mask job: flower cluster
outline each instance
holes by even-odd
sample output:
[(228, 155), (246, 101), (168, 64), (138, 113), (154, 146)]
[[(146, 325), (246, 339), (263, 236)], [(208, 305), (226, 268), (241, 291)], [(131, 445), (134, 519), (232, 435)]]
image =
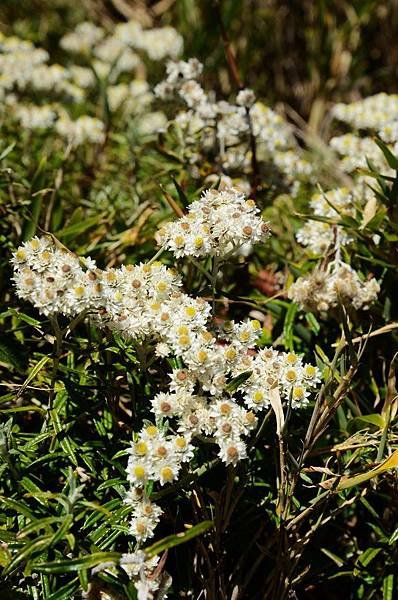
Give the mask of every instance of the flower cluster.
[(356, 190), (343, 187), (341, 188), (336, 188), (327, 192), (314, 194), (311, 199), (309, 206), (315, 216), (327, 220), (310, 220), (297, 232), (296, 237), (299, 243), (306, 247), (312, 252), (316, 254), (322, 254), (325, 252), (337, 242), (342, 245), (350, 243), (353, 239), (351, 235), (344, 229), (337, 224), (340, 220), (341, 216), (354, 216), (355, 212), (355, 202), (361, 200)]
[[(138, 22), (132, 21), (116, 26), (112, 35), (107, 35), (103, 29), (87, 22), (80, 23), (73, 32), (67, 33), (60, 41), (61, 48), (77, 57), (78, 64), (71, 64), (65, 67), (58, 64), (48, 64), (50, 57), (44, 49), (36, 48), (31, 42), (0, 34), (0, 100), (25, 130), (53, 130), (73, 148), (87, 143), (102, 144), (105, 140), (105, 125), (99, 118), (83, 114), (75, 120), (70, 116), (70, 104), (85, 102), (96, 93), (103, 103), (103, 93), (99, 94), (99, 81), (103, 80), (106, 93), (106, 105), (112, 113), (119, 112), (121, 119), (131, 115), (143, 117), (137, 123), (137, 131), (144, 135), (159, 131), (166, 126), (166, 117), (159, 110), (152, 113), (147, 110), (155, 98), (145, 77), (144, 64), (138, 52), (143, 52), (152, 60), (160, 60), (167, 57), (176, 57), (182, 51), (182, 39), (172, 27), (144, 30)], [(119, 83), (119, 77), (123, 73), (123, 81)]]
[[(344, 220), (354, 219), (364, 227), (367, 222), (368, 206), (370, 214), (374, 214), (378, 201), (374, 191), (372, 178), (362, 173), (361, 169), (368, 169), (370, 165), (386, 175), (393, 175), (393, 170), (388, 167), (381, 149), (369, 134), (375, 132), (390, 146), (392, 152), (396, 152), (398, 140), (398, 95), (378, 94), (350, 104), (336, 104), (331, 111), (331, 116), (356, 128), (358, 132), (332, 137), (329, 142), (329, 148), (336, 153), (337, 165), (349, 185), (313, 195), (310, 201), (310, 208), (314, 216), (299, 229), (296, 235), (297, 240), (313, 254), (326, 256), (335, 254), (336, 259), (316, 267), (312, 273), (299, 278), (289, 289), (289, 297), (297, 302), (302, 308), (324, 312), (340, 303), (366, 309), (376, 300), (380, 287), (378, 282), (373, 278), (364, 282), (353, 268), (341, 260), (342, 247), (353, 242), (354, 238), (347, 228), (343, 226)], [(372, 235), (376, 245), (380, 239), (378, 235)]]
[(380, 93), (348, 104), (340, 103), (334, 105), (331, 111), (332, 116), (337, 119), (352, 126), (353, 128), (361, 130), (378, 129), (388, 123), (398, 119), (398, 94), (389, 95), (385, 93)]
[[(24, 243), (14, 254), (15, 282), (18, 295), (31, 302), (43, 313), (50, 316), (60, 313), (73, 317), (87, 314), (100, 326), (118, 331), (127, 339), (140, 339), (143, 344), (155, 343), (155, 355), (160, 358), (167, 357), (177, 361), (171, 371), (168, 389), (160, 391), (151, 400), (148, 407), (151, 419), (133, 439), (126, 475), (131, 486), (125, 501), (132, 507), (131, 532), (139, 543), (152, 536), (162, 510), (151, 502), (146, 491), (148, 483), (164, 485), (177, 480), (183, 465), (194, 459), (195, 447), (203, 435), (218, 446), (218, 457), (227, 465), (235, 465), (247, 456), (247, 439), (257, 425), (257, 414), (269, 407), (276, 393), (282, 405), (298, 408), (306, 406), (310, 394), (319, 382), (319, 371), (311, 365), (304, 364), (298, 355), (268, 349), (257, 351), (256, 346), (262, 329), (258, 320), (238, 322), (226, 321), (218, 327), (211, 323), (211, 305), (201, 298), (194, 298), (180, 291), (182, 282), (175, 272), (158, 263), (99, 270), (93, 260), (80, 258), (67, 250), (48, 236)], [(233, 202), (242, 209), (239, 219), (248, 219), (254, 229), (253, 205), (246, 206), (244, 197), (233, 191), (208, 193), (206, 202), (198, 201), (193, 212), (206, 205), (215, 214)], [(223, 237), (227, 232), (216, 231), (217, 218), (211, 231), (222, 247), (229, 248)], [(260, 219), (256, 226), (261, 231)]]
[(171, 583), (171, 578), (165, 573), (157, 572), (157, 567), (159, 560), (159, 556), (155, 556), (149, 559), (143, 550), (137, 550), (136, 552), (123, 554), (120, 560), (120, 566), (134, 583), (137, 593), (138, 600), (151, 600), (154, 596), (153, 594), (161, 588), (162, 598), (166, 598), (166, 592)]
[(376, 279), (372, 278), (363, 282), (356, 271), (349, 265), (343, 262), (332, 261), (326, 268), (318, 267), (308, 275), (298, 278), (296, 282), (289, 287), (288, 294), (289, 298), (298, 304), (304, 310), (324, 312), (340, 304), (366, 310), (375, 301), (380, 290), (380, 286)]
[(140, 543), (153, 536), (154, 530), (160, 519), (162, 511), (155, 503), (151, 502), (145, 492), (145, 488), (148, 482), (159, 482), (161, 486), (172, 482), (177, 479), (183, 462), (189, 462), (193, 455), (193, 448), (189, 435), (167, 435), (153, 424), (147, 424), (132, 443), (129, 451), (130, 455), (127, 467), (127, 478), (131, 487), (124, 501), (132, 507), (132, 518), (130, 526), (130, 532), (136, 539)]
[(89, 22), (85, 22), (78, 24), (74, 31), (66, 34), (61, 40), (61, 47), (65, 50), (74, 54), (93, 55), (101, 61), (109, 63), (119, 62), (118, 69), (122, 63), (135, 65), (138, 58), (131, 49), (144, 51), (151, 60), (161, 60), (167, 57), (176, 57), (180, 55), (183, 49), (183, 40), (174, 28), (168, 26), (159, 28), (145, 29), (137, 20), (132, 20), (116, 25), (112, 35), (106, 36), (105, 30)]
[(75, 121), (70, 118), (67, 113), (63, 112), (57, 121), (55, 127), (55, 131), (65, 139), (71, 147), (76, 147), (88, 142), (95, 144), (102, 144), (105, 140), (105, 127), (102, 121), (96, 118), (85, 115), (80, 117)]
[(161, 245), (172, 251), (176, 258), (187, 256), (199, 257), (212, 255), (224, 258), (233, 254), (244, 244), (253, 244), (266, 240), (270, 233), (268, 224), (262, 220), (258, 213), (259, 211), (254, 201), (246, 198), (244, 194), (232, 188), (220, 191), (213, 189), (204, 192), (201, 198), (189, 205), (187, 215), (174, 222), (166, 224), (160, 231), (159, 236)]
[[(248, 142), (252, 135), (256, 143), (257, 159), (274, 164), (286, 178), (287, 185), (293, 184), (289, 166), (293, 163), (296, 167), (297, 175), (311, 175), (311, 166), (302, 156), (291, 127), (283, 118), (270, 108), (256, 101), (253, 91), (248, 89), (239, 91), (235, 105), (225, 101), (216, 101), (214, 91), (206, 92), (198, 81), (204, 66), (196, 59), (192, 58), (187, 61), (168, 62), (167, 67), (167, 78), (155, 87), (155, 94), (166, 101), (176, 97), (183, 103), (183, 108), (174, 117), (173, 122), (182, 133), (181, 142), (185, 148), (188, 160), (193, 165), (197, 165), (204, 154), (218, 154), (218, 160), (224, 173), (236, 171), (247, 172), (250, 167), (251, 155)], [(278, 160), (274, 158), (277, 152)]]
[(29, 41), (23, 40), (14, 36), (8, 37), (0, 33), (0, 67), (2, 74), (0, 80), (0, 99), (8, 100), (10, 105), (16, 102), (14, 93), (27, 94), (33, 92), (35, 96), (45, 93), (54, 95), (78, 102), (84, 98), (84, 88), (93, 86), (95, 82), (94, 75), (90, 69), (74, 65), (70, 70), (58, 64), (47, 64), (50, 57), (46, 50), (36, 47)]
[(339, 164), (340, 168), (346, 172), (351, 173), (357, 169), (362, 168), (367, 169), (369, 160), (377, 169), (385, 171), (385, 163), (383, 154), (373, 139), (369, 137), (360, 137), (353, 134), (349, 133), (339, 136), (333, 137), (330, 141), (330, 147), (342, 157)]

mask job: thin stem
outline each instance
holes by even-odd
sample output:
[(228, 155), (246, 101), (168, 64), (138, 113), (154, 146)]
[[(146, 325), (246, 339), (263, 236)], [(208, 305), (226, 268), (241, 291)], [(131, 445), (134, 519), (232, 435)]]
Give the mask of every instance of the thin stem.
[(191, 257), (189, 257), (190, 262), (206, 277), (211, 284), (212, 284), (212, 278), (206, 270), (202, 267), (200, 263), (193, 258)]
[(58, 321), (57, 316), (51, 318), (54, 334), (53, 357), (53, 363), (49, 395), (47, 410), (46, 416), (44, 421), (42, 431), (45, 430), (50, 419), (50, 413), (52, 409), (55, 396), (55, 388), (56, 378), (59, 366), (62, 349), (63, 334)]
[[(244, 89), (244, 83), (240, 77), (235, 57), (231, 45), (229, 37), (224, 25), (221, 12), (221, 4), (219, 0), (215, 0), (214, 5), (216, 16), (224, 46), (225, 53), (231, 75), (236, 87), (240, 90)], [(250, 113), (250, 108), (246, 107), (246, 115), (249, 131), (249, 137), (251, 153), (251, 169), (252, 173), (251, 188), (251, 193), (254, 198), (257, 192), (259, 174), (258, 169), (257, 150), (256, 139), (254, 134), (252, 121)]]
[(156, 261), (163, 253), (165, 249), (165, 248), (163, 245), (158, 251), (147, 263), (147, 265), (149, 265)]
[(212, 267), (211, 281), (212, 293), (212, 309), (213, 317), (215, 313), (216, 293), (217, 281), (219, 262), (219, 257), (215, 255), (213, 258)]

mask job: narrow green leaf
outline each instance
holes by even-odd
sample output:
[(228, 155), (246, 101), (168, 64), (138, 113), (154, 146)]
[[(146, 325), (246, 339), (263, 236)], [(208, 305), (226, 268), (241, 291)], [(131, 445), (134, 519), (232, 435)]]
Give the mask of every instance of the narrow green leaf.
[(57, 231), (55, 234), (57, 238), (63, 238), (72, 236), (76, 236), (86, 231), (95, 225), (99, 223), (104, 216), (102, 213), (93, 217), (81, 220), (78, 222), (62, 229)]
[(1, 161), (8, 156), (15, 146), (16, 144), (16, 142), (14, 141), (3, 150), (0, 155), (0, 161)]
[(67, 560), (61, 560), (50, 562), (37, 563), (31, 566), (32, 571), (51, 573), (55, 574), (58, 573), (77, 572), (83, 569), (89, 569), (103, 562), (113, 562), (116, 564), (120, 561), (121, 553), (115, 552), (97, 552), (99, 553), (90, 554), (73, 559)]
[(249, 379), (252, 374), (252, 371), (248, 371), (243, 373), (242, 373), (237, 376), (230, 381), (226, 386), (226, 390), (230, 393), (232, 393), (238, 389), (243, 383)]
[(381, 548), (369, 548), (363, 552), (358, 559), (358, 562), (364, 567), (365, 567), (370, 564), (379, 553), (381, 550)]
[(298, 311), (298, 305), (294, 303), (291, 303), (286, 313), (284, 323), (283, 329), (284, 343), (285, 347), (291, 351), (293, 351), (294, 347), (293, 338), (293, 333), (295, 317)]
[(398, 158), (394, 156), (394, 155), (383, 141), (377, 138), (376, 137), (375, 142), (379, 147), (383, 153), (386, 160), (388, 164), (392, 169), (397, 170), (398, 170)]
[(394, 575), (392, 574), (387, 575), (389, 576), (384, 577), (383, 582), (383, 600), (393, 600), (394, 586)]
[(214, 526), (213, 521), (208, 520), (200, 523), (188, 529), (184, 532), (168, 536), (148, 547), (143, 549), (150, 558), (162, 552), (167, 549), (171, 548), (186, 542), (202, 534)]
[(48, 596), (47, 600), (69, 600), (75, 597), (75, 593), (80, 588), (80, 583), (78, 578), (74, 578), (74, 579), (53, 593)]

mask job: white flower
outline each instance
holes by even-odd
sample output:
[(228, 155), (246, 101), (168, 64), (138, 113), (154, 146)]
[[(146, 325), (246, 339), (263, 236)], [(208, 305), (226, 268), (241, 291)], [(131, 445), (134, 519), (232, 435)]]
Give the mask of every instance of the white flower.
[(235, 467), (239, 461), (245, 459), (247, 456), (247, 452), (245, 443), (241, 440), (232, 438), (224, 440), (220, 446), (218, 454), (222, 461), (227, 465), (231, 464)]

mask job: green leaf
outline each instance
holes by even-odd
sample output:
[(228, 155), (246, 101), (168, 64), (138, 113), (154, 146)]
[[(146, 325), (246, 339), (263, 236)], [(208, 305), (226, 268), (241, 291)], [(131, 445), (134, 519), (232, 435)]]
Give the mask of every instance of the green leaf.
[(243, 373), (242, 373), (237, 376), (230, 381), (226, 386), (226, 390), (230, 393), (232, 393), (238, 389), (243, 383), (249, 379), (252, 374), (252, 371), (248, 371)]
[(214, 526), (214, 521), (206, 520), (188, 529), (184, 532), (168, 536), (148, 547), (143, 549), (150, 558), (162, 552), (167, 549), (171, 548), (186, 542), (202, 534)]
[(317, 319), (313, 313), (310, 312), (305, 314), (305, 316), (306, 320), (314, 333), (317, 334), (319, 333), (321, 327), (318, 320)]
[(373, 560), (379, 553), (381, 550), (381, 548), (369, 548), (366, 550), (359, 556), (358, 561), (363, 567), (365, 567), (370, 564)]
[(16, 144), (16, 142), (14, 141), (3, 150), (0, 155), (0, 161), (1, 161), (8, 156), (15, 146)]
[(389, 539), (388, 543), (389, 543), (390, 546), (398, 541), (398, 527), (393, 533)]
[(390, 574), (383, 578), (383, 600), (393, 600), (394, 586), (394, 574)]
[(49, 517), (45, 517), (34, 521), (28, 525), (18, 532), (18, 539), (22, 539), (25, 537), (42, 529), (50, 529), (50, 526), (63, 520), (63, 517), (56, 517), (53, 516)]
[(99, 553), (89, 554), (74, 559), (66, 560), (58, 560), (51, 562), (36, 563), (30, 567), (32, 571), (42, 572), (55, 574), (58, 573), (77, 572), (83, 569), (89, 569), (96, 566), (101, 563), (106, 562), (112, 562), (116, 564), (119, 563), (122, 554), (118, 552), (97, 552)]
[(321, 553), (322, 552), (329, 558), (340, 568), (344, 565), (344, 560), (343, 560), (329, 550), (325, 548), (322, 547), (321, 549)]
[(100, 222), (104, 216), (101, 212), (101, 214), (89, 218), (83, 219), (76, 223), (57, 231), (55, 234), (57, 238), (73, 237), (78, 235), (86, 231), (95, 225)]
[(33, 557), (37, 553), (42, 551), (49, 546), (49, 543), (51, 538), (50, 536), (46, 536), (35, 540), (25, 545), (24, 546), (21, 551), (16, 554), (13, 559), (8, 565), (4, 572), (6, 574), (11, 572), (22, 562), (28, 560)]
[(14, 316), (18, 319), (27, 323), (28, 324), (38, 328), (41, 326), (41, 322), (36, 319), (35, 319), (24, 313), (12, 308), (7, 311), (7, 313), (3, 313), (1, 316), (5, 316), (6, 314), (10, 314)]
[(284, 323), (283, 329), (284, 343), (285, 347), (291, 351), (293, 351), (294, 347), (293, 338), (293, 333), (295, 317), (298, 311), (298, 305), (294, 303), (291, 303), (286, 313)]
[(0, 408), (0, 413), (5, 414), (10, 414), (24, 412), (31, 412), (33, 411), (45, 413), (46, 412), (43, 408), (36, 405), (26, 405), (24, 406), (20, 406), (11, 408), (1, 409)]
[(73, 515), (67, 515), (63, 521), (62, 525), (61, 526), (54, 534), (50, 541), (50, 546), (54, 546), (57, 542), (63, 539), (66, 535), (73, 522)]
[(32, 380), (34, 380), (37, 374), (43, 369), (46, 364), (51, 358), (50, 356), (44, 356), (31, 370), (27, 378), (19, 389), (16, 397), (20, 397), (24, 392), (26, 388)]
[[(359, 485), (391, 469), (398, 468), (398, 450), (395, 450), (391, 456), (390, 456), (384, 461), (375, 467), (369, 470), (354, 476), (345, 476), (341, 478), (338, 484), (335, 488), (337, 492)], [(323, 488), (330, 489), (335, 485), (336, 477), (325, 481), (320, 484)]]
[(381, 429), (385, 426), (385, 422), (383, 418), (380, 414), (374, 413), (376, 414), (363, 415), (354, 418), (349, 421), (347, 425), (347, 429), (350, 433), (362, 429), (366, 428), (367, 425), (371, 425)]
[(397, 170), (398, 170), (398, 158), (394, 156), (394, 155), (383, 141), (377, 138), (376, 137), (375, 142), (379, 147), (383, 153), (386, 160), (388, 164), (392, 169)]
[(79, 589), (80, 585), (79, 579), (77, 577), (50, 595), (48, 596), (47, 600), (69, 600), (75, 597), (75, 593)]

